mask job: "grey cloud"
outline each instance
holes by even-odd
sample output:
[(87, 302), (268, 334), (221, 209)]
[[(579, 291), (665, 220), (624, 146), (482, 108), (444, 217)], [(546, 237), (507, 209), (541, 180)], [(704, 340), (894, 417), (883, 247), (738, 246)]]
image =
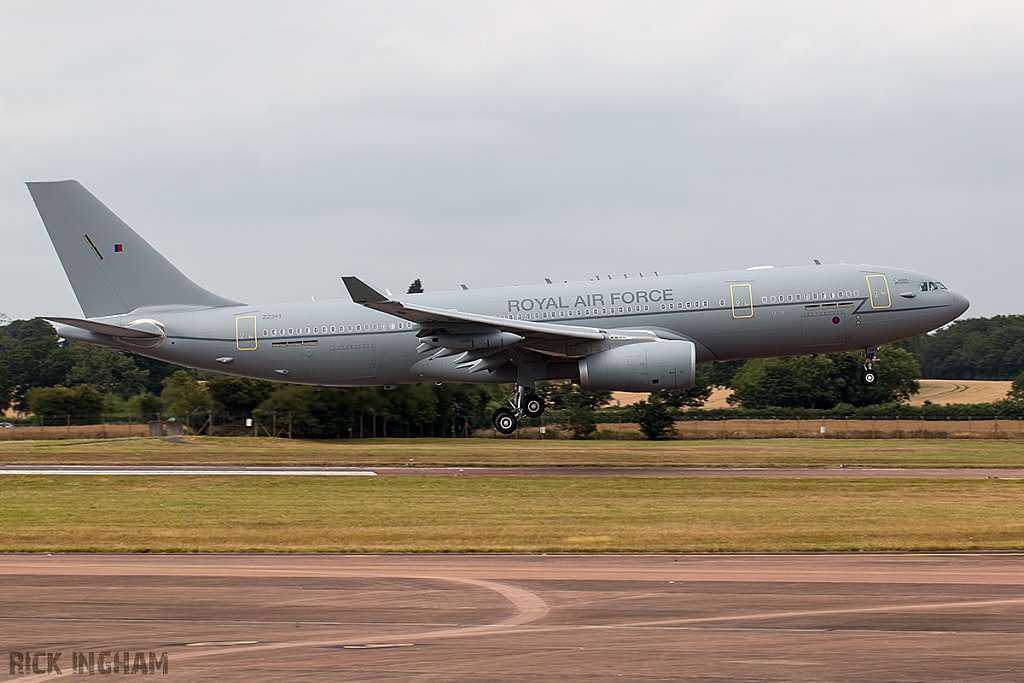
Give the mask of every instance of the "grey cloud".
[(1022, 216), (1023, 9), (1012, 3), (596, 3), (179, 3), (161, 4), (6, 3), (0, 11), (0, 110), (0, 200), (5, 248), (0, 256), (0, 310), (20, 316), (78, 310), (21, 182), (75, 176), (201, 284), (230, 297), (259, 301), (343, 295), (336, 276), (353, 272), (396, 290), (418, 276), (432, 289), (525, 282), (637, 271), (676, 272), (824, 260), (891, 263), (928, 271), (971, 296), (974, 315), (1022, 311), (1011, 286)]

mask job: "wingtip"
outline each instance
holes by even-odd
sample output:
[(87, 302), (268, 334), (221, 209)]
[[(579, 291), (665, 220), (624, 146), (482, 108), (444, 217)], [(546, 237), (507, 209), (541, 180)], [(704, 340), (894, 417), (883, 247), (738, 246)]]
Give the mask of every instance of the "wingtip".
[(360, 304), (384, 303), (391, 300), (358, 278), (353, 276), (343, 276), (342, 280), (354, 302)]

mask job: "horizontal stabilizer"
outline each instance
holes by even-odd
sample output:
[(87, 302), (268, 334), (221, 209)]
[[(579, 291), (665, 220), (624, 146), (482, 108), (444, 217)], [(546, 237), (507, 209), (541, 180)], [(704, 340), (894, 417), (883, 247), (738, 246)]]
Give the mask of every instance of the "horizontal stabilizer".
[(56, 323), (88, 331), (97, 334), (127, 339), (148, 340), (162, 339), (164, 335), (159, 332), (154, 332), (136, 328), (116, 325), (83, 319), (58, 317), (47, 317), (43, 319)]

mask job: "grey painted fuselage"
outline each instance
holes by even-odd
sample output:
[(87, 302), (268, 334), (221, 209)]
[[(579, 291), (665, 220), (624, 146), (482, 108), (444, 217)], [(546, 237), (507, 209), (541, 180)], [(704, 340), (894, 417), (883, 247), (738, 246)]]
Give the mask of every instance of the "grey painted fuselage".
[[(421, 305), (504, 318), (614, 330), (648, 331), (658, 338), (694, 341), (698, 362), (848, 351), (883, 345), (928, 332), (957, 318), (970, 305), (964, 297), (944, 288), (934, 277), (897, 268), (856, 265), (828, 265), (756, 269), (715, 273), (630, 278), (407, 295), (402, 300)], [(456, 367), (451, 357), (432, 359), (417, 350), (420, 326), (344, 299), (184, 310), (161, 306), (96, 319), (123, 326), (148, 318), (161, 324), (167, 338), (156, 348), (146, 349), (66, 325), (57, 326), (60, 334), (66, 338), (119, 347), (171, 363), (259, 379), (331, 386), (395, 385), (427, 381), (510, 382), (517, 380), (511, 365), (482, 373)], [(548, 378), (575, 378), (579, 353), (551, 347), (543, 350)]]

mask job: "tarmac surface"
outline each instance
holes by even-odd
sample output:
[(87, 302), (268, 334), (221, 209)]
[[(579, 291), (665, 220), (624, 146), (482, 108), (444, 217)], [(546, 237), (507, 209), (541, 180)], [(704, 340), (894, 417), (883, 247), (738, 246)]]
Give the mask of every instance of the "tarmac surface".
[(729, 478), (883, 478), (970, 479), (1024, 479), (1024, 468), (891, 468), (857, 467), (621, 467), (589, 466), (466, 467), (400, 466), (359, 468), (339, 467), (254, 466), (248, 467), (199, 466), (144, 466), (122, 465), (100, 466), (86, 465), (1, 465), (0, 475), (170, 475), (187, 476), (206, 475), (239, 476), (264, 475), (279, 476), (567, 476), (686, 478), (696, 477)]
[[(698, 681), (1024, 681), (1024, 553), (927, 554), (610, 555), (314, 555), (0, 555), (0, 648), (13, 654), (29, 652), (45, 670), (46, 654), (59, 652), (63, 674), (71, 673), (73, 653), (115, 651), (168, 653), (167, 680), (208, 681)], [(53, 675), (11, 674), (2, 666), (0, 680), (53, 680)]]

